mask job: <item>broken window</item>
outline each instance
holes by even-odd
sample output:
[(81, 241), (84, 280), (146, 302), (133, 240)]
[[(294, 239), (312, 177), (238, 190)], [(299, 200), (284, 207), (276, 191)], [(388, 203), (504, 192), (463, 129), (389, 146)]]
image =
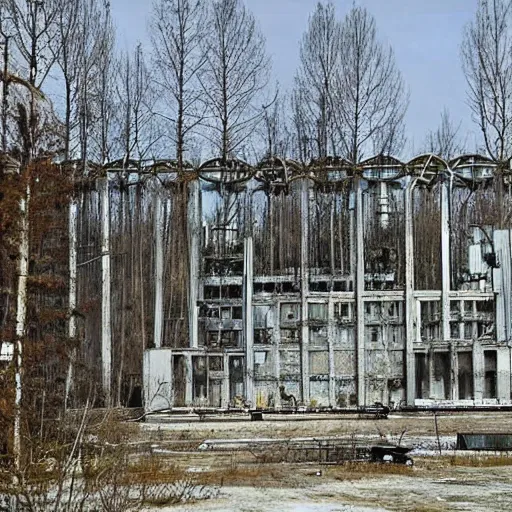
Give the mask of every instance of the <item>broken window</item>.
[(267, 345), (272, 343), (272, 329), (255, 329), (254, 332), (254, 343), (257, 344), (263, 344)]
[(298, 330), (296, 329), (282, 329), (280, 330), (281, 338), (281, 343), (298, 343), (299, 340), (298, 335)]
[(280, 317), (281, 323), (294, 322), (300, 320), (300, 310), (299, 308), (300, 304), (296, 303), (282, 303), (280, 311)]

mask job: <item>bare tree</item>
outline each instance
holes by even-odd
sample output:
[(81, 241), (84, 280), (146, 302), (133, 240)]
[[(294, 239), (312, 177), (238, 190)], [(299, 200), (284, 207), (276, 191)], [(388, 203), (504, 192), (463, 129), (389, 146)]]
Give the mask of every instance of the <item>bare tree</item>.
[(512, 14), (512, 0), (479, 0), (476, 16), (466, 29), (461, 50), (463, 67), (468, 86), (468, 100), (482, 133), (486, 149), (490, 157), (497, 161), (502, 161), (511, 156), (512, 121), (511, 99), (512, 93), (512, 48), (510, 32), (510, 22)]
[(344, 156), (355, 162), (360, 161), (366, 152), (371, 151), (375, 153), (399, 153), (403, 144), (403, 122), (408, 103), (408, 98), (402, 76), (396, 66), (392, 48), (386, 48), (378, 41), (375, 20), (365, 8), (353, 7), (341, 25), (341, 62), (339, 78), (334, 97), (335, 105), (340, 114), (338, 125)]
[(461, 123), (456, 126), (451, 119), (449, 111), (446, 108), (442, 111), (440, 123), (437, 129), (428, 133), (425, 143), (425, 151), (440, 156), (446, 160), (449, 160), (457, 155), (463, 154), (465, 151), (465, 145), (463, 141), (461, 141), (459, 134)]
[(209, 30), (204, 39), (203, 50), (206, 56), (206, 63), (199, 76), (207, 109), (213, 115), (206, 120), (207, 127), (211, 130), (210, 139), (219, 151), (223, 159), (227, 159), (241, 149), (263, 118), (263, 110), (257, 102), (268, 82), (270, 67), (270, 62), (265, 50), (265, 41), (256, 24), (255, 19), (240, 0), (215, 0), (211, 7), (208, 26)]
[(278, 88), (273, 99), (270, 99), (264, 107), (264, 119), (259, 131), (264, 142), (265, 152), (265, 157), (270, 158), (277, 156), (284, 157), (289, 155), (291, 148), (291, 138), (286, 116), (285, 107), (288, 102), (286, 98), (280, 92)]
[[(87, 110), (84, 105), (84, 101), (89, 101), (92, 87), (92, 79), (100, 56), (103, 43), (102, 37), (102, 29), (109, 10), (98, 0), (60, 0), (62, 4), (57, 17), (57, 36), (60, 42), (59, 52), (56, 56), (56, 61), (62, 73), (65, 98), (64, 115), (64, 159), (80, 156), (83, 149), (86, 154), (87, 144), (84, 140), (80, 141), (81, 114), (85, 114)], [(82, 129), (83, 137), (87, 137), (87, 130)]]
[(330, 2), (325, 5), (319, 2), (314, 13), (309, 20), (309, 27), (303, 37), (300, 47), (300, 66), (295, 79), (295, 89), (293, 97), (294, 109), (300, 118), (301, 133), (300, 138), (306, 138), (314, 153), (319, 157), (325, 157), (328, 153), (336, 155), (337, 150), (335, 120), (336, 110), (333, 100), (333, 91), (337, 84), (340, 67), (341, 49), (341, 34), (339, 22), (336, 18), (334, 5)]
[(150, 73), (145, 62), (142, 46), (138, 44), (132, 57), (128, 52), (120, 59), (116, 102), (118, 106), (117, 110), (120, 116), (119, 123), (122, 128), (119, 133), (118, 150), (126, 161), (132, 158), (143, 159), (153, 150), (161, 135), (156, 133), (154, 122), (153, 109), (155, 100), (153, 90), (153, 85)]
[(175, 134), (172, 138), (176, 149), (176, 158), (180, 169), (182, 169), (192, 132), (203, 119), (204, 111), (199, 102), (201, 91), (197, 78), (198, 73), (206, 61), (201, 44), (204, 33), (205, 4), (203, 0), (159, 0), (154, 4), (151, 22), (151, 35), (154, 65), (157, 72), (154, 78), (162, 95), (161, 107), (157, 113), (172, 124)]
[(17, 108), (18, 112), (17, 121), (22, 162), (27, 162), (36, 154), (39, 140), (45, 140), (47, 146), (49, 125), (54, 123), (53, 112), (50, 102), (41, 102), (42, 96), (39, 92), (53, 67), (60, 50), (60, 43), (56, 33), (56, 20), (60, 5), (58, 0), (35, 1), (15, 0), (3, 0), (2, 4), (5, 9), (10, 26), (7, 30), (13, 34), (13, 39), (19, 56), (20, 74), (26, 78), (26, 93), (25, 98), (18, 101)]
[[(98, 38), (100, 44), (97, 50), (97, 56), (94, 67), (86, 78), (88, 82), (82, 81), (81, 85), (80, 118), (80, 138), (82, 147), (81, 152), (83, 158), (93, 158), (103, 163), (111, 159), (115, 149), (115, 145), (118, 140), (118, 132), (114, 126), (119, 123), (116, 99), (116, 81), (118, 77), (117, 64), (114, 52), (115, 38), (115, 32), (109, 8), (107, 3), (102, 17), (99, 21), (99, 29)], [(91, 88), (87, 88), (87, 83), (91, 83)]]

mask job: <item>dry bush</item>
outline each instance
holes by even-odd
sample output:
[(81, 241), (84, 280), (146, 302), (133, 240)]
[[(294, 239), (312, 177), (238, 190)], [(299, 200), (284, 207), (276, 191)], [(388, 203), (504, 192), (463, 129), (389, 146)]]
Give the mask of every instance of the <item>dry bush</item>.
[(219, 487), (197, 483), (193, 478), (183, 478), (172, 483), (155, 484), (149, 485), (145, 488), (144, 503), (150, 505), (155, 505), (160, 506), (177, 504), (182, 503), (191, 503), (216, 498), (219, 493)]

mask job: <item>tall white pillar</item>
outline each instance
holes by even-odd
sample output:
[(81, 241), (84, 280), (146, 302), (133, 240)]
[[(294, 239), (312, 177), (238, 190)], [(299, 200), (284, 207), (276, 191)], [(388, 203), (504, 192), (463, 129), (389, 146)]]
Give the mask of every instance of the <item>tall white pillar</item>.
[(201, 224), (200, 220), (201, 216), (200, 205), (200, 183), (198, 178), (189, 183), (188, 218), (187, 222), (188, 228), (189, 252), (189, 277), (190, 281), (189, 288), (189, 344), (191, 348), (198, 348), (198, 310), (197, 303), (198, 299), (199, 281), (200, 246), (201, 234)]
[(355, 184), (356, 188), (355, 192), (356, 210), (355, 214), (356, 226), (355, 234), (356, 238), (356, 289), (355, 293), (356, 297), (356, 340), (357, 362), (357, 398), (359, 407), (365, 405), (366, 400), (365, 391), (365, 333), (364, 302), (363, 298), (364, 290), (364, 277), (365, 273), (364, 264), (364, 229), (362, 188), (360, 179), (356, 178)]
[(154, 236), (155, 250), (154, 273), (154, 289), (155, 293), (154, 308), (154, 348), (161, 348), (162, 344), (163, 328), (163, 309), (164, 304), (163, 299), (163, 248), (164, 242), (163, 237), (164, 225), (163, 227), (164, 220), (161, 193), (157, 190), (155, 195), (154, 208)]
[(110, 206), (109, 183), (109, 176), (107, 171), (106, 177), (101, 180), (100, 187), (101, 200), (102, 252), (101, 266), (102, 270), (102, 314), (101, 337), (102, 375), (102, 382), (105, 401), (105, 405), (109, 408), (111, 401), (111, 381), (112, 359), (111, 310), (111, 276), (110, 253)]
[(253, 241), (251, 236), (244, 239), (244, 303), (243, 314), (245, 342), (246, 368), (246, 398), (255, 406), (254, 385), (254, 350), (253, 307), (252, 308), (253, 294)]
[(415, 184), (415, 180), (410, 180), (405, 189), (405, 311), (406, 333), (406, 345), (405, 349), (406, 365), (406, 397), (407, 405), (414, 405), (416, 393), (415, 384), (415, 357), (413, 348), (416, 336), (414, 330), (415, 301), (414, 298), (414, 254), (413, 221), (412, 209), (413, 197), (413, 189)]

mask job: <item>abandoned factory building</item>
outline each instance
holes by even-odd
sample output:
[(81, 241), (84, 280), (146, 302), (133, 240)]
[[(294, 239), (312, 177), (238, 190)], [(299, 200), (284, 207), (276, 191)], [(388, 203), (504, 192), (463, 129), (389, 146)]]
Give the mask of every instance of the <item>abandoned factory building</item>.
[[(84, 336), (101, 357), (101, 377), (107, 393), (120, 374), (123, 381), (141, 382), (146, 410), (196, 406), (225, 407), (250, 403), (252, 407), (280, 407), (292, 400), (309, 407), (347, 407), (378, 402), (397, 406), (449, 401), (459, 405), (509, 403), (511, 398), (511, 231), (512, 213), (510, 164), (501, 166), (479, 155), (465, 155), (448, 162), (434, 155), (422, 155), (405, 164), (391, 157), (376, 157), (356, 165), (331, 157), (305, 165), (272, 157), (255, 167), (237, 160), (213, 160), (178, 173), (171, 163), (155, 163), (143, 169), (109, 166), (98, 179), (99, 186), (79, 201), (78, 217), (97, 215), (96, 238), (79, 222), (78, 247), (90, 247), (92, 238), (101, 244), (101, 281), (96, 285), (102, 296), (101, 321), (84, 323)], [(128, 299), (119, 290), (119, 279), (132, 283), (132, 317), (144, 316), (142, 323), (133, 320), (131, 332), (121, 331), (119, 308)], [(84, 266), (78, 272), (79, 303), (94, 285)], [(125, 362), (120, 370), (118, 336), (134, 339), (124, 344)], [(116, 246), (125, 236), (131, 237), (127, 252)], [(140, 291), (135, 283), (138, 270), (144, 277)]]

